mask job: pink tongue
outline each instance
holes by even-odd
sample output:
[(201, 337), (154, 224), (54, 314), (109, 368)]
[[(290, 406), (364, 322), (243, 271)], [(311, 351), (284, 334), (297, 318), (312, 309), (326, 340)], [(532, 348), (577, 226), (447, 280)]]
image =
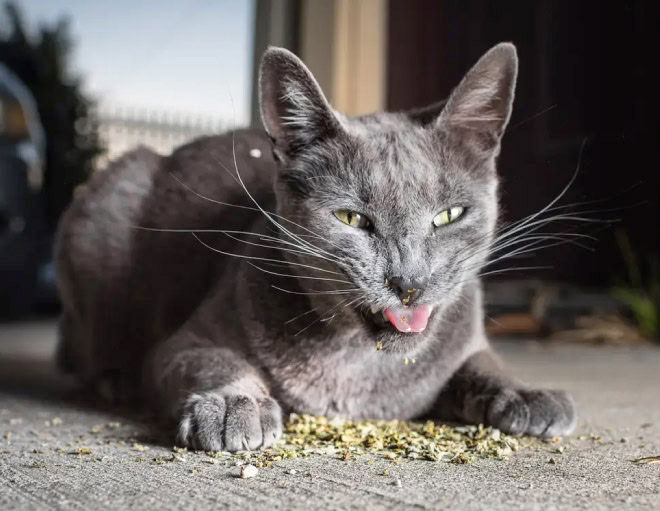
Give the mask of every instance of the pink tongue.
[(386, 308), (384, 312), (387, 318), (398, 331), (403, 332), (421, 332), (426, 328), (429, 317), (432, 311), (432, 307), (426, 305), (417, 307), (410, 307)]

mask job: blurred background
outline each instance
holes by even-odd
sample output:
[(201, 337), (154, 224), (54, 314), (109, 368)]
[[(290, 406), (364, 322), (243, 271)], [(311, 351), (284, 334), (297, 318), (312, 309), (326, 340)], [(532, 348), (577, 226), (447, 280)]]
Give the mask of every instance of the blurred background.
[(660, 182), (657, 149), (658, 96), (653, 78), (658, 46), (658, 6), (653, 1), (482, 0), (157, 0), (94, 2), (86, 0), (14, 0), (0, 4), (0, 318), (13, 326), (45, 317), (48, 322), (58, 313), (50, 246), (59, 217), (81, 184), (124, 151), (143, 143), (164, 154), (197, 136), (249, 125), (260, 126), (254, 82), (260, 57), (269, 44), (290, 48), (309, 65), (335, 108), (350, 115), (418, 107), (446, 98), (468, 68), (493, 44), (511, 40), (518, 48), (521, 64), (514, 114), (500, 156), (504, 220), (513, 221), (537, 211), (552, 200), (581, 168), (561, 204), (583, 204), (567, 210), (589, 210), (589, 217), (607, 221), (564, 228), (596, 235), (587, 249), (565, 244), (527, 255), (514, 264), (552, 268), (502, 273), (487, 280), (488, 327), (493, 334), (530, 336), (600, 343), (644, 343), (658, 338), (660, 308), (659, 209)]

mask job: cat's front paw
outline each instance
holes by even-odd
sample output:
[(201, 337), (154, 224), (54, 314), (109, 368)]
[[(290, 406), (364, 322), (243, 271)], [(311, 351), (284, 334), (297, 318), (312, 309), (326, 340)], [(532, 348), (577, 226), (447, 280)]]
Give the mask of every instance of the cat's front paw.
[(503, 389), (489, 399), (485, 416), (487, 423), (507, 433), (518, 435), (526, 434), (535, 436), (546, 437), (561, 436), (569, 434), (574, 430), (577, 420), (577, 416), (574, 403), (569, 394), (563, 391), (549, 390), (525, 390)]
[(182, 418), (179, 424), (177, 440), (182, 444), (196, 449), (208, 451), (232, 451), (253, 450), (273, 444), (282, 435), (282, 412), (276, 401), (269, 397), (257, 397), (243, 394), (210, 391), (191, 395), (184, 405)]

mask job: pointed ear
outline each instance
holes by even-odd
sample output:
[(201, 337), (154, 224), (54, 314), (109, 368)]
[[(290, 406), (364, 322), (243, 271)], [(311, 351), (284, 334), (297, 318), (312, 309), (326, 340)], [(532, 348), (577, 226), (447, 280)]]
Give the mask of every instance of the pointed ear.
[(465, 134), (472, 134), (475, 141), (482, 150), (491, 150), (497, 147), (509, 121), (512, 109), (518, 66), (518, 60), (515, 46), (510, 43), (501, 43), (489, 50), (466, 75), (450, 96), (444, 109), (438, 119), (438, 124), (443, 127), (462, 129)]
[(265, 53), (261, 64), (259, 81), (260, 93), (260, 105), (262, 120), (267, 133), (275, 141), (275, 152), (278, 157), (294, 156), (300, 149), (319, 140), (336, 136), (342, 128), (339, 120), (332, 110), (319, 85), (303, 62), (291, 52), (282, 48), (271, 47)]

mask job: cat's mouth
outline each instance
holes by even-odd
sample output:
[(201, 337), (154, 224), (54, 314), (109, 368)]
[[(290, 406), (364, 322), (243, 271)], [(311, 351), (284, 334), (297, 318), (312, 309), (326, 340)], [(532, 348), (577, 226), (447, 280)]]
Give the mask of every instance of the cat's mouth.
[(406, 306), (391, 308), (380, 309), (373, 307), (367, 312), (367, 316), (372, 320), (375, 325), (383, 328), (387, 327), (394, 328), (398, 331), (404, 333), (418, 333), (423, 332), (426, 328), (433, 309), (432, 305), (421, 305), (423, 306), (412, 307)]

